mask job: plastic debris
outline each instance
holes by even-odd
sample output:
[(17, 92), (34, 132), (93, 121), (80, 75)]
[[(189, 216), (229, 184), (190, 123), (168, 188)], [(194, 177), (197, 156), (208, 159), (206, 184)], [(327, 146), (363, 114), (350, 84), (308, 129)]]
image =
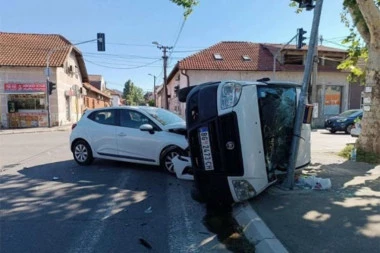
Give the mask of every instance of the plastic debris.
[(152, 207), (151, 206), (144, 211), (144, 212), (148, 214), (148, 213), (152, 213)]
[(53, 180), (59, 180), (59, 177), (55, 177), (57, 176), (53, 177)]
[(331, 185), (331, 181), (329, 178), (323, 179), (325, 178), (319, 178), (314, 176), (310, 176), (308, 177), (299, 177), (295, 182), (297, 186), (305, 187), (310, 189), (317, 190), (326, 190), (331, 188), (332, 184)]
[(141, 244), (147, 248), (150, 249), (152, 249), (152, 247), (147, 241), (142, 238), (139, 238), (140, 244)]

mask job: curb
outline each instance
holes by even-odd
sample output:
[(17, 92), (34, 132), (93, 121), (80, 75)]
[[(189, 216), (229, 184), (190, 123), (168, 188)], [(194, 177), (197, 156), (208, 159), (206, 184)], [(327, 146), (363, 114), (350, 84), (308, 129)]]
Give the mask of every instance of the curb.
[(249, 241), (255, 245), (256, 251), (258, 253), (289, 253), (286, 249), (282, 244), (275, 236), (272, 232), (266, 225), (264, 222), (252, 208), (248, 203), (243, 203), (234, 208), (233, 213), (235, 219), (238, 223), (243, 229), (244, 234)]
[(24, 129), (20, 129), (8, 130), (10, 129), (4, 130), (0, 130), (0, 135), (4, 135), (19, 134), (35, 133), (50, 132), (63, 131), (67, 131), (71, 129), (71, 127), (66, 127), (68, 128), (63, 127), (60, 128), (34, 128)]

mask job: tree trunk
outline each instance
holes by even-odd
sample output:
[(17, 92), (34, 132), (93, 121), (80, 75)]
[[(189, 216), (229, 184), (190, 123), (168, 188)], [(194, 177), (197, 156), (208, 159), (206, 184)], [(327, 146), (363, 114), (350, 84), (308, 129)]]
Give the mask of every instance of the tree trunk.
[(358, 148), (366, 152), (375, 153), (380, 159), (380, 10), (375, 4), (373, 0), (356, 0), (361, 13), (362, 13), (369, 30), (370, 38), (368, 46), (369, 50), (368, 51), (369, 58), (368, 59), (366, 73), (366, 84), (365, 82), (366, 89), (364, 93), (364, 113), (362, 121), (362, 132), (358, 141)]

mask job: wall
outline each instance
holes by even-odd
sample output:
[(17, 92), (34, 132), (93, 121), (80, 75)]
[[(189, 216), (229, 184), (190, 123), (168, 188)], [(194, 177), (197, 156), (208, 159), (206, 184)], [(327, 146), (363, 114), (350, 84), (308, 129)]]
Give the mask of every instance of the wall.
[[(83, 95), (74, 96), (66, 97), (65, 91), (74, 90), (75, 84), (78, 89), (82, 87), (82, 78), (74, 52), (71, 52), (68, 56), (64, 65), (65, 66), (57, 69), (57, 90), (52, 93), (51, 99), (52, 103), (51, 107), (52, 119), (54, 114), (55, 119), (54, 124), (64, 125), (72, 123), (77, 122), (80, 118), (84, 109), (83, 99)], [(73, 65), (73, 72), (68, 72), (68, 66)], [(67, 105), (67, 97), (69, 101), (69, 105)], [(67, 109), (69, 109), (69, 115), (67, 115)]]
[[(0, 107), (1, 125), (4, 127), (8, 127), (7, 116), (8, 111), (7, 96), (9, 95), (4, 94), (4, 84), (9, 82), (26, 83), (46, 83), (46, 78), (44, 74), (44, 68), (34, 67), (12, 67), (2, 66), (0, 69)], [(52, 71), (51, 76), (55, 79), (55, 73), (56, 72)], [(41, 110), (41, 112), (46, 113), (46, 110)]]

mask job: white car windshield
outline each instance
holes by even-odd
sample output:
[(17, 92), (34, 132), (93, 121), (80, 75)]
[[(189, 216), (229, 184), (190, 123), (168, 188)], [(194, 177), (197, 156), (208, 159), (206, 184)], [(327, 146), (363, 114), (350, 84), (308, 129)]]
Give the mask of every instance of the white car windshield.
[(146, 107), (148, 108), (140, 108), (146, 112), (158, 121), (163, 125), (168, 125), (176, 123), (183, 123), (184, 121), (182, 118), (175, 114), (169, 111), (164, 109), (151, 107)]

